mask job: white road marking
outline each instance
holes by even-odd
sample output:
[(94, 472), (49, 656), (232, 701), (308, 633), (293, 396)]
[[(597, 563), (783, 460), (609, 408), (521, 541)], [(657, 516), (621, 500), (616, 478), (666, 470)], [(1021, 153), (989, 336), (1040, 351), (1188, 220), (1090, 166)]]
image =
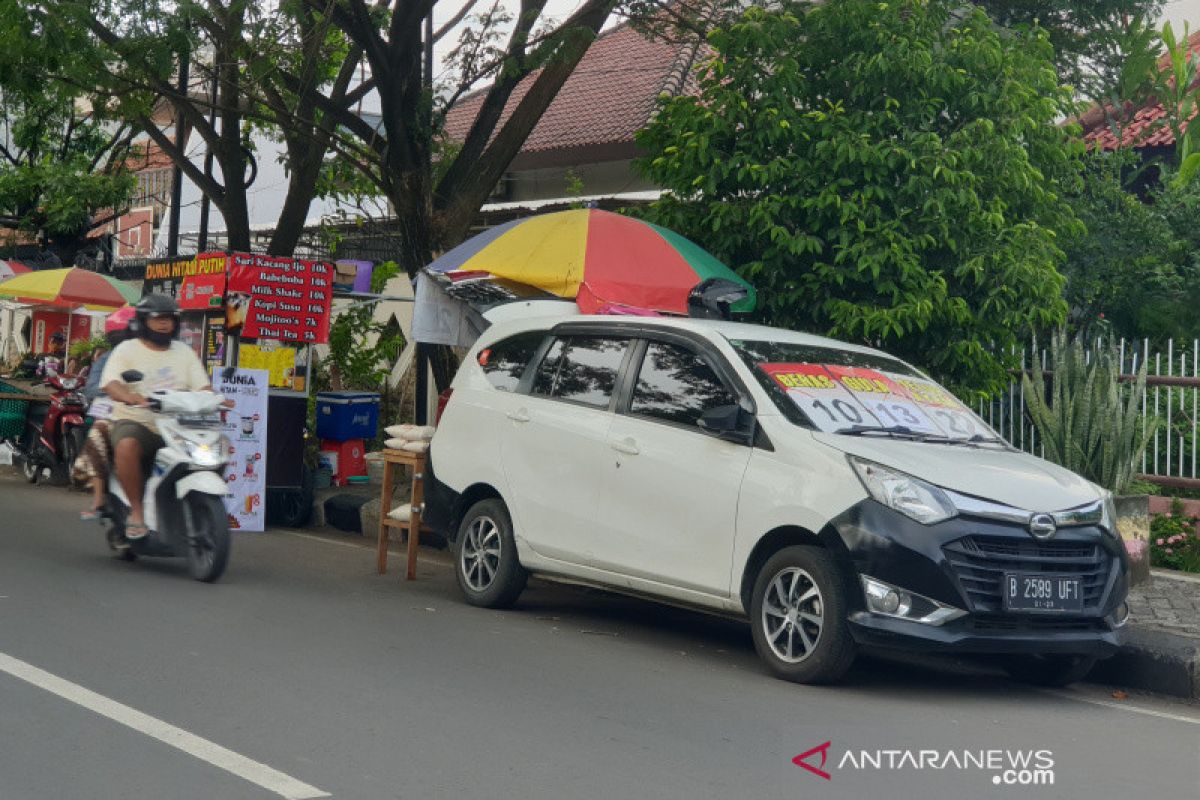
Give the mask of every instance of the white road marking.
[(1037, 689), (1042, 693), (1071, 700), (1111, 708), (1127, 712), (1141, 714), (1174, 721), (1200, 726), (1200, 717), (1195, 717), (1161, 711), (1136, 705), (1130, 703), (1113, 701), (1090, 697), (1069, 690)]
[(130, 728), (290, 800), (307, 800), (330, 797), (329, 793), (304, 783), (288, 775), (165, 722), (10, 656), (0, 652), (0, 671)]

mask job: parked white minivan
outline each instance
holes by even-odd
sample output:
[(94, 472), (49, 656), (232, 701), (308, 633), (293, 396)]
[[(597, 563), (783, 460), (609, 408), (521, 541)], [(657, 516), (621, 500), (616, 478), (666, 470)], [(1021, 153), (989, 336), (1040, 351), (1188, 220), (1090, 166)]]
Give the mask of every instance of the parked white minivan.
[(757, 651), (774, 675), (799, 682), (831, 682), (842, 676), (861, 647), (995, 654), (1011, 675), (1040, 684), (1062, 684), (1081, 678), (1098, 658), (1115, 653), (1125, 621), (1128, 565), (1107, 492), (1071, 472), (1011, 447), (973, 413), (917, 369), (880, 351), (780, 329), (705, 319), (559, 316), (501, 322), (488, 329), (464, 358), (431, 445), (424, 518), (453, 542), (458, 583), (469, 604), (499, 608), (515, 603), (531, 572), (749, 618)]

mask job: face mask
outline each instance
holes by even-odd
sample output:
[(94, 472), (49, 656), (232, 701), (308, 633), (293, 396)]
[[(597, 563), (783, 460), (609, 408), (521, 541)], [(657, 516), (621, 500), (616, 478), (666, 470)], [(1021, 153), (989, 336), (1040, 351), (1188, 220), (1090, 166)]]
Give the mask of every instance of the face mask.
[(163, 333), (157, 332), (151, 329), (147, 325), (139, 332), (143, 338), (155, 345), (160, 346), (166, 346), (170, 344), (174, 337), (174, 331)]

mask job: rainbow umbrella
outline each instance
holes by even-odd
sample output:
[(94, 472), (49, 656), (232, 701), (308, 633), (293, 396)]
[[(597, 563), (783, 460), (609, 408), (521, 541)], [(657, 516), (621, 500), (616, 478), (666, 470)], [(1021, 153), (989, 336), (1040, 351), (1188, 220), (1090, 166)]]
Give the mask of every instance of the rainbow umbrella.
[(492, 228), (459, 245), (429, 264), (432, 272), (478, 271), (537, 287), (560, 297), (573, 298), (586, 314), (610, 306), (644, 309), (667, 313), (688, 314), (688, 294), (709, 279), (728, 281), (746, 289), (747, 295), (729, 308), (740, 313), (755, 308), (755, 289), (697, 244), (672, 231), (640, 220), (597, 209), (578, 209), (523, 218)]
[(86, 270), (72, 267), (64, 269), (33, 271), (13, 277), (0, 283), (0, 296), (12, 297), (25, 301), (47, 305), (74, 307), (83, 306), (90, 309), (115, 309), (130, 303), (136, 303), (140, 296), (140, 291), (123, 281)]
[(31, 272), (30, 268), (14, 260), (0, 260), (0, 282), (16, 275)]

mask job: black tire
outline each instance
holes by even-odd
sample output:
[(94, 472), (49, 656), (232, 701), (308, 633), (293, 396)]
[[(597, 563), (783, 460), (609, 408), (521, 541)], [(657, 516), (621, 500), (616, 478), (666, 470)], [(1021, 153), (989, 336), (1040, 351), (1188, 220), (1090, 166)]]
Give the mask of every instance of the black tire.
[(1013, 679), (1032, 685), (1052, 687), (1062, 687), (1082, 680), (1092, 669), (1097, 661), (1095, 657), (1076, 655), (1041, 655), (1019, 656), (1006, 656), (1003, 665), (1005, 670)]
[(68, 489), (74, 488), (74, 482), (72, 475), (75, 461), (82, 452), (86, 433), (85, 429), (77, 426), (62, 434), (62, 462), (59, 466), (60, 475)]
[(124, 526), (113, 525), (107, 532), (106, 539), (111, 552), (114, 558), (121, 561), (132, 562), (137, 559), (137, 554), (132, 550), (129, 542), (124, 536)]
[(753, 589), (750, 615), (753, 639), (757, 652), (774, 676), (794, 682), (816, 684), (837, 682), (854, 662), (856, 648), (848, 627), (846, 586), (834, 561), (827, 551), (815, 546), (790, 546), (775, 553), (760, 570)]
[(460, 523), (454, 549), (456, 579), (468, 604), (490, 608), (505, 608), (514, 604), (525, 587), (529, 573), (520, 565), (516, 549), (511, 518), (504, 503), (496, 497), (476, 502), (468, 511)]
[(231, 543), (226, 510), (221, 498), (193, 491), (185, 499), (185, 518), (187, 522), (188, 551), (187, 558), (192, 577), (201, 582), (214, 582), (221, 577), (227, 565)]

